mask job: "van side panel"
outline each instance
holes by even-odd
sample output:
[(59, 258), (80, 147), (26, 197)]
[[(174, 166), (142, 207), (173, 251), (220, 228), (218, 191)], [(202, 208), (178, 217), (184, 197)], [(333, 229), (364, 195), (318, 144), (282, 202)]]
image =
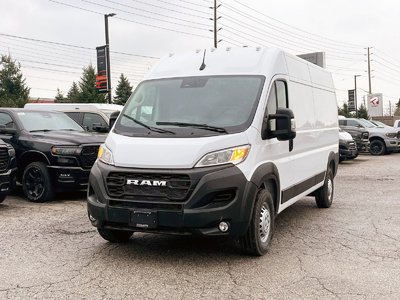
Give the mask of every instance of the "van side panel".
[(280, 166), (279, 172), (281, 176), (290, 177), (290, 182), (289, 186), (285, 186), (281, 185), (282, 190), (281, 203), (279, 211), (283, 210), (299, 199), (301, 196), (314, 190), (321, 186), (324, 179), (330, 152), (338, 153), (338, 133), (336, 99), (333, 87), (333, 82), (330, 74), (322, 69), (316, 68), (309, 64), (298, 60), (295, 57), (287, 56), (287, 62), (290, 79), (288, 84), (289, 94), (289, 106), (293, 111), (295, 118), (297, 135), (293, 142), (293, 150), (290, 154), (291, 159), (289, 163)]

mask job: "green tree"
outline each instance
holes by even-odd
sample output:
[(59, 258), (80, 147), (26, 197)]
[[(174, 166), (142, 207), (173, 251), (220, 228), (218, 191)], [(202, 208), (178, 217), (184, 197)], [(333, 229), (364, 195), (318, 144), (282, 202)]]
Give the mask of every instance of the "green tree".
[(358, 109), (358, 118), (363, 118), (368, 120), (369, 118), (368, 112), (364, 104), (361, 104), (359, 108)]
[(132, 92), (132, 87), (129, 82), (129, 80), (123, 75), (125, 74), (121, 74), (118, 83), (113, 100), (115, 104), (125, 105), (125, 104)]
[(67, 102), (74, 103), (79, 102), (80, 95), (80, 91), (77, 83), (74, 81), (72, 84), (72, 85), (66, 96)]
[(400, 98), (399, 100), (396, 104), (396, 109), (394, 113), (395, 116), (400, 116)]
[(341, 115), (345, 117), (351, 117), (354, 115), (349, 111), (347, 103), (343, 103), (343, 106), (342, 107), (338, 107), (338, 115)]
[(78, 101), (76, 102), (85, 103), (105, 103), (106, 101), (105, 94), (102, 94), (98, 92), (95, 85), (96, 83), (96, 79), (95, 68), (90, 64), (89, 66), (83, 69), (83, 74), (79, 83), (80, 92), (79, 94)]
[(20, 69), (20, 64), (16, 61), (12, 59), (10, 55), (1, 55), (0, 66), (0, 107), (23, 107), (28, 100), (30, 90), (27, 86), (24, 78)]
[(57, 88), (57, 93), (55, 97), (55, 102), (58, 103), (65, 103), (66, 101), (66, 99), (63, 94), (60, 90), (61, 89)]

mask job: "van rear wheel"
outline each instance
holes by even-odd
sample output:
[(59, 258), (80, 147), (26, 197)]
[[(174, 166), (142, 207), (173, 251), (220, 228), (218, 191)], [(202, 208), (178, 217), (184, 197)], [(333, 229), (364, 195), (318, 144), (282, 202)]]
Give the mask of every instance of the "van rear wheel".
[(102, 238), (112, 243), (121, 243), (126, 242), (129, 240), (133, 233), (132, 231), (117, 230), (113, 229), (97, 228), (98, 232)]
[(332, 169), (329, 167), (327, 171), (324, 183), (324, 185), (317, 190), (315, 191), (315, 195), (316, 203), (318, 208), (329, 208), (331, 205), (333, 200), (334, 188), (334, 178)]
[(249, 227), (245, 235), (240, 237), (239, 241), (243, 252), (247, 254), (258, 256), (264, 255), (267, 251), (271, 240), (273, 235), (274, 227), (274, 219), (273, 200), (271, 194), (268, 190), (261, 190), (258, 194), (254, 207)]

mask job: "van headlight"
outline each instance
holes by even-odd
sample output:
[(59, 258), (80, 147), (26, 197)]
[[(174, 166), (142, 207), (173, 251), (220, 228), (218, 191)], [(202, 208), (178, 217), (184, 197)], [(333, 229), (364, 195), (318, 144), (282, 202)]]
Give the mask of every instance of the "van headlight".
[(98, 159), (102, 162), (106, 164), (113, 165), (114, 165), (113, 157), (112, 152), (104, 145), (106, 144), (101, 144), (103, 145), (100, 145), (98, 153)]
[(238, 164), (244, 161), (248, 155), (251, 147), (250, 145), (243, 145), (245, 146), (240, 146), (223, 150), (217, 151), (210, 153), (206, 154), (194, 167), (205, 167), (226, 164), (230, 163), (234, 164)]

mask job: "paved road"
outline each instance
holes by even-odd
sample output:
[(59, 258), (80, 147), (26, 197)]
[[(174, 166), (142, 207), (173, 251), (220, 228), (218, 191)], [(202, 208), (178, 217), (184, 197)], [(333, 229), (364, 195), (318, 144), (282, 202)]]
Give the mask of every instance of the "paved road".
[(85, 193), (60, 195), (56, 201), (44, 204), (33, 204), (24, 200), (18, 193), (8, 198), (0, 207), (0, 299), (18, 299), (45, 298), (62, 299), (296, 299), (400, 299), (400, 207), (399, 203), (400, 183), (400, 153), (381, 157), (361, 155), (357, 160), (341, 163), (336, 181), (335, 200), (331, 209), (317, 209), (312, 198), (305, 198), (283, 212), (276, 220), (276, 231), (270, 252), (262, 258), (242, 256), (236, 244), (227, 240), (212, 240), (184, 237), (138, 234), (128, 243), (123, 245), (110, 244), (102, 240), (86, 219)]

